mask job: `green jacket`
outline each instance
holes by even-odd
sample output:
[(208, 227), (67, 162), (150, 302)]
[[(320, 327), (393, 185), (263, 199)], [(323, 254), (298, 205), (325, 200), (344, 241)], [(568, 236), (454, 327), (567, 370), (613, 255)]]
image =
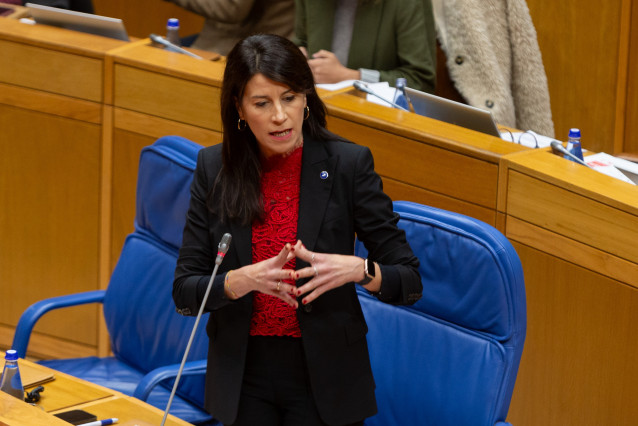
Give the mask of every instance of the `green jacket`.
[[(409, 87), (430, 93), (434, 91), (436, 47), (434, 22), (430, 0), (361, 0), (357, 8), (347, 67), (353, 69), (366, 68), (380, 71), (380, 79), (394, 85), (397, 77), (405, 77)], [(305, 46), (310, 56), (321, 49), (331, 51), (335, 6), (336, 0), (295, 0), (295, 34), (293, 41), (299, 46)]]

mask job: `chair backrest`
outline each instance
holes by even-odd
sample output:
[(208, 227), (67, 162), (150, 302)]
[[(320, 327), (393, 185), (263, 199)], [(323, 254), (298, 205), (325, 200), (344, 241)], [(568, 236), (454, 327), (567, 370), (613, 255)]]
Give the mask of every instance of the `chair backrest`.
[[(135, 231), (127, 237), (109, 284), (104, 301), (104, 313), (114, 355), (120, 360), (140, 371), (147, 372), (159, 367), (181, 362), (195, 319), (177, 314), (172, 298), (172, 285), (175, 266), (190, 198), (190, 187), (196, 162), (196, 156), (201, 146), (178, 136), (168, 136), (158, 139), (153, 145), (143, 148), (140, 157), (136, 201)], [(204, 378), (184, 377), (177, 392), (183, 397), (203, 407)], [(204, 328), (207, 318), (202, 318), (197, 334), (190, 351), (188, 360), (206, 359), (208, 341)]]
[[(418, 425), (491, 426), (506, 419), (522, 352), (526, 330), (526, 302), (522, 267), (514, 248), (502, 234), (490, 225), (459, 214), (408, 202), (394, 202), (394, 209), (401, 217), (399, 225), (404, 230), (415, 254), (419, 259), (423, 286), (423, 298), (411, 306), (393, 306), (382, 303), (359, 289), (359, 296), (369, 328), (368, 342), (375, 381), (379, 413), (366, 421), (366, 425)], [(365, 248), (357, 241), (357, 253), (365, 256)]]

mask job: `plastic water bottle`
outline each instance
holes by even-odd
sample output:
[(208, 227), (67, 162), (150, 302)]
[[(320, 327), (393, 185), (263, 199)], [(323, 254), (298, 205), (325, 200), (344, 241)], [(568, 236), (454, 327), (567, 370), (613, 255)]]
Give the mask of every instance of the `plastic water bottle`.
[(18, 364), (18, 356), (16, 350), (7, 350), (5, 357), (5, 364), (0, 384), (0, 390), (1, 390), (24, 401), (24, 390), (21, 379)]
[(181, 40), (179, 34), (179, 19), (175, 18), (168, 18), (167, 24), (166, 39), (173, 44), (181, 47)]
[(396, 79), (395, 89), (395, 93), (393, 102), (409, 111), (409, 107), (408, 102), (405, 95), (405, 88), (407, 85), (407, 80), (401, 77)]
[[(579, 159), (584, 160), (582, 152), (581, 141), (581, 134), (579, 128), (571, 128), (569, 132), (568, 139), (567, 150)], [(565, 156), (568, 160), (574, 161), (572, 158)]]

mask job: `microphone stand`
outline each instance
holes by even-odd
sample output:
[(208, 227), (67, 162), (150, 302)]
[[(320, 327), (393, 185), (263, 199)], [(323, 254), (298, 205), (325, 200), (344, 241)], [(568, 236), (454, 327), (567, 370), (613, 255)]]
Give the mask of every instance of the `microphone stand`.
[(218, 246), (218, 252), (213, 271), (210, 279), (202, 302), (200, 307), (184, 354), (167, 405), (161, 424), (161, 426), (164, 426), (179, 382), (184, 368), (185, 363), (199, 323), (216, 275), (219, 267), (229, 247), (231, 239), (231, 235), (227, 233), (222, 237), (222, 239)]
[(378, 98), (387, 103), (393, 107), (407, 112), (411, 112), (409, 110), (399, 105), (392, 101), (388, 100), (374, 92), (369, 88), (362, 82), (357, 80), (352, 84), (357, 90), (365, 92)]
[(560, 142), (554, 140), (550, 144), (553, 153), (560, 156), (567, 156), (577, 163), (586, 166), (584, 167), (593, 168), (578, 157), (573, 154), (566, 149)]

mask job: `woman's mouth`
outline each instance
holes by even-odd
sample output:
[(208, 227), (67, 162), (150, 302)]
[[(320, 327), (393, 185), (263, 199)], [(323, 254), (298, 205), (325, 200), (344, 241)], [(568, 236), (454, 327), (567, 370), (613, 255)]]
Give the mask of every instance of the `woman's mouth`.
[(271, 132), (270, 134), (276, 137), (284, 137), (288, 135), (291, 131), (291, 129), (287, 129), (279, 132)]

